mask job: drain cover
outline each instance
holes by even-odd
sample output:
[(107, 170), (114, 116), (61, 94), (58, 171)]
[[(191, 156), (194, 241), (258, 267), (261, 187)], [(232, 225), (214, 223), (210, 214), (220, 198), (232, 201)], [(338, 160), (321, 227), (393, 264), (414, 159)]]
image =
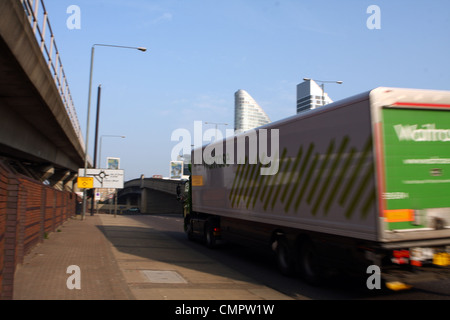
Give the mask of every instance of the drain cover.
[(145, 275), (149, 282), (154, 283), (187, 283), (187, 282), (181, 275), (174, 271), (151, 270), (141, 270), (141, 272)]

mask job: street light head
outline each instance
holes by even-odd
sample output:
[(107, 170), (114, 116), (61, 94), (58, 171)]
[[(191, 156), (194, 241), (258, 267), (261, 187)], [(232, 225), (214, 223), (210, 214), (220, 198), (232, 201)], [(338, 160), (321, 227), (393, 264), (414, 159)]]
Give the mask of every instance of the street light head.
[(303, 78), (304, 81), (310, 81), (312, 79), (308, 78)]
[(146, 52), (147, 50), (147, 48), (143, 47), (139, 47), (137, 48), (139, 51)]
[(338, 81), (335, 83), (340, 84), (344, 83), (342, 82), (344, 81)]
[(208, 122), (204, 122), (204, 124), (208, 124), (221, 125), (228, 125), (228, 123), (222, 123)]

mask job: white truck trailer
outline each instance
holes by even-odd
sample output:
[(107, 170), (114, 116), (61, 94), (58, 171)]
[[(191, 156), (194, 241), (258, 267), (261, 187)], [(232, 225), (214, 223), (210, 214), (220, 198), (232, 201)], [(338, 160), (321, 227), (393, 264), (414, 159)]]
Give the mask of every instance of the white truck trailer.
[(218, 239), (252, 243), (273, 248), (280, 270), (287, 275), (298, 270), (308, 282), (318, 282), (328, 270), (344, 270), (367, 276), (367, 266), (377, 265), (387, 283), (410, 283), (449, 276), (450, 259), (450, 92), (380, 87), (359, 95), (318, 108), (194, 150), (192, 159), (203, 159), (192, 164), (191, 189), (191, 205), (185, 213), (185, 229), (190, 239), (198, 236), (204, 239), (208, 246), (214, 246)]

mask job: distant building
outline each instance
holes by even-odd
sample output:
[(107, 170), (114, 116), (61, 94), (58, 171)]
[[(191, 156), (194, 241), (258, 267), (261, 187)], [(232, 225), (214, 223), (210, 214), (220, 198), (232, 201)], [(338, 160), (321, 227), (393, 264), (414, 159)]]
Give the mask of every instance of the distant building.
[(244, 90), (238, 90), (235, 94), (235, 131), (246, 131), (272, 122), (264, 111), (258, 104), (250, 95), (249, 93)]
[(177, 157), (177, 161), (183, 161), (183, 178), (188, 179), (191, 173), (189, 167), (189, 166), (191, 163), (191, 154), (186, 154), (182, 155), (178, 155)]
[(317, 84), (314, 80), (307, 80), (297, 85), (297, 113), (308, 110), (317, 108), (333, 102), (329, 97), (327, 93), (324, 93), (322, 87)]

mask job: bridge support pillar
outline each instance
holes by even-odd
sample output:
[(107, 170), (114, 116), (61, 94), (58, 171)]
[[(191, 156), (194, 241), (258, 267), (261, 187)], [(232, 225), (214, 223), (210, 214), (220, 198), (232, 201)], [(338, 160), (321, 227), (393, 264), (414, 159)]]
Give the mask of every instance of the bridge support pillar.
[(147, 204), (148, 202), (148, 196), (149, 190), (145, 188), (142, 188), (142, 189), (139, 206), (142, 213), (150, 213), (148, 209), (149, 209)]
[(64, 187), (63, 183), (70, 175), (70, 171), (66, 170), (58, 170), (52, 177), (50, 181), (51, 181), (51, 186), (63, 191)]
[(43, 181), (48, 180), (53, 174), (54, 176), (55, 171), (54, 167), (52, 165), (48, 165), (40, 168), (41, 176), (40, 178), (42, 182)]
[(74, 186), (75, 182), (74, 181), (77, 177), (77, 173), (71, 172), (73, 173), (70, 173), (68, 177), (67, 177), (63, 183), (64, 187), (65, 190), (72, 191), (74, 190)]

